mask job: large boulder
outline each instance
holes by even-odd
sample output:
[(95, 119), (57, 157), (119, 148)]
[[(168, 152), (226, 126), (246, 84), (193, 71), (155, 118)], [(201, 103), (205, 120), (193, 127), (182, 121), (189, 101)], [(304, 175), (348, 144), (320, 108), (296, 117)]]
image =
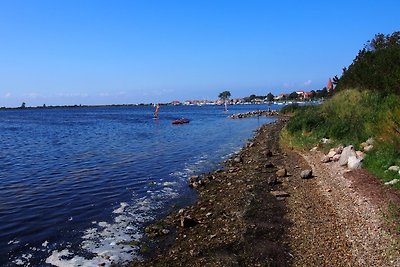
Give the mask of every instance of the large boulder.
[(342, 152), (339, 161), (339, 165), (343, 166), (347, 165), (349, 157), (352, 156), (353, 156), (357, 157), (353, 146), (352, 145), (348, 145), (350, 146), (345, 147)]

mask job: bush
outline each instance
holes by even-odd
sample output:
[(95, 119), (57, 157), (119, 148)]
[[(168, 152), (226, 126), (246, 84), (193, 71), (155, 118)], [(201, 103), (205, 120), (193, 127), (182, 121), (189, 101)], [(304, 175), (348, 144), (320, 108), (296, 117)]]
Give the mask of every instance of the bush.
[(293, 114), (298, 111), (303, 109), (304, 107), (305, 106), (301, 106), (297, 103), (292, 104), (288, 105), (287, 105), (282, 108), (279, 112), (282, 114)]

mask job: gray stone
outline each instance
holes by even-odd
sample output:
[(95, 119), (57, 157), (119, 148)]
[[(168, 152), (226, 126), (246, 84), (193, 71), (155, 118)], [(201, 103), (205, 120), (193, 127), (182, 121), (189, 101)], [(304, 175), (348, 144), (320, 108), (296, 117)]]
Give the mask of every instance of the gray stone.
[(347, 165), (349, 157), (352, 156), (356, 156), (356, 154), (352, 145), (348, 145), (350, 146), (345, 147), (342, 152), (339, 161), (339, 165), (343, 166)]
[(242, 158), (240, 157), (235, 157), (233, 161), (236, 163), (241, 163), (242, 162)]
[(357, 158), (357, 156), (355, 156), (351, 155), (348, 159), (348, 168), (351, 170), (360, 169), (362, 165), (362, 160), (361, 158)]
[(276, 172), (276, 174), (279, 178), (280, 177), (285, 177), (287, 174), (287, 170), (284, 168), (280, 169)]
[(303, 170), (300, 174), (301, 178), (303, 179), (307, 179), (312, 177), (312, 170)]

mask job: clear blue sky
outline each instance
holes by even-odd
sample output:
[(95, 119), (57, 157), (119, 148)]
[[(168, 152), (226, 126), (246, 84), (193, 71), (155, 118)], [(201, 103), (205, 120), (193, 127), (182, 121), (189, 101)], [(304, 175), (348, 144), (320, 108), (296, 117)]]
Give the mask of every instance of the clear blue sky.
[(229, 90), (233, 97), (243, 97), (252, 94), (291, 92), (301, 89), (305, 90), (320, 89), (325, 86), (329, 77), (341, 74), (342, 68), (349, 65), (363, 45), (379, 31), (386, 34), (400, 30), (400, 4), (399, 0), (363, 1), (285, 1), (233, 1), (203, 0), (161, 1), (143, 0), (139, 1), (61, 0), (0, 0), (0, 106), (20, 106), (23, 101), (29, 106), (43, 105), (135, 103), (148, 102), (168, 102), (174, 100), (199, 99), (215, 99), (222, 90)]

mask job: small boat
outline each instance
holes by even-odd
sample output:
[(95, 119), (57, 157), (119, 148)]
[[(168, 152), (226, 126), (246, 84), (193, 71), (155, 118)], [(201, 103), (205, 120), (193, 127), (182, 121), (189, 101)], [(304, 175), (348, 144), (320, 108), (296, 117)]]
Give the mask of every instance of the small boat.
[(186, 124), (190, 122), (190, 120), (182, 118), (183, 119), (179, 119), (172, 121), (172, 124)]

